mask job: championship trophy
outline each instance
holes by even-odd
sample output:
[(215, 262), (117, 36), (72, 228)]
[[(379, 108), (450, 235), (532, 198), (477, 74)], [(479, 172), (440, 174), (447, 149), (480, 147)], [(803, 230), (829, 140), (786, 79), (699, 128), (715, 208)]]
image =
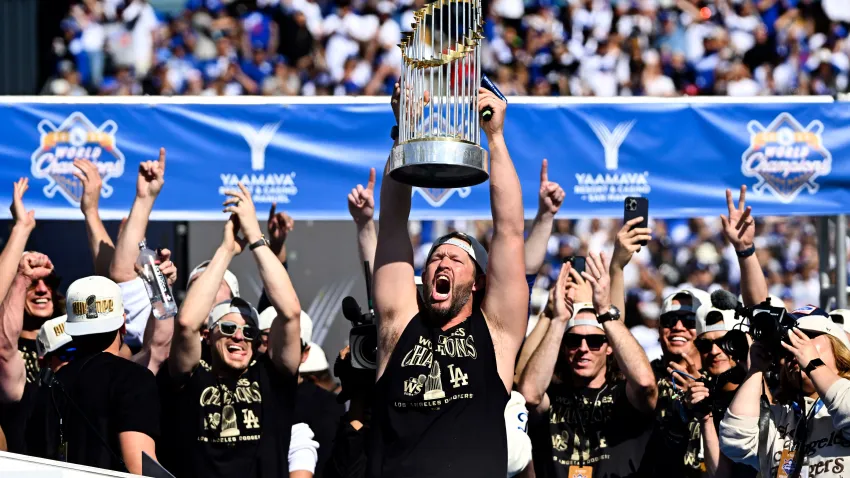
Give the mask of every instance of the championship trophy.
[[(435, 0), (415, 12), (412, 31), (404, 34), (400, 46), (402, 53), (401, 93), (399, 109), (398, 145), (392, 150), (389, 173), (394, 180), (413, 186), (431, 188), (456, 188), (480, 184), (488, 179), (488, 153), (480, 145), (480, 129), (478, 109), (478, 88), (481, 83), (480, 44), (484, 20), (481, 11), (480, 0)], [(493, 112), (488, 111), (484, 113), (485, 122)], [(429, 102), (425, 100), (426, 91), (430, 96)]]

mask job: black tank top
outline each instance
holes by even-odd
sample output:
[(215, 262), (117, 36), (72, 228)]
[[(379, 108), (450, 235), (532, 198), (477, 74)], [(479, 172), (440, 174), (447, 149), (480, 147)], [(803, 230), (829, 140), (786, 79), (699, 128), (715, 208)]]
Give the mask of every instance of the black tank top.
[(466, 321), (445, 331), (426, 325), (420, 312), (407, 326), (398, 341), (383, 375), (376, 385), (376, 397), (370, 441), (369, 478), (477, 477), (501, 478), (507, 475), (507, 442), (504, 412), (509, 396), (498, 373), (495, 353), (489, 330), (480, 309), (476, 308)]

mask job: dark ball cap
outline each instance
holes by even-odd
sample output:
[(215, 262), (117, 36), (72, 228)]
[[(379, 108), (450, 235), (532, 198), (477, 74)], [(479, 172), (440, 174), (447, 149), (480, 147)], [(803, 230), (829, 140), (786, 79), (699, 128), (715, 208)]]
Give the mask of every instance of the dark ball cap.
[(455, 231), (447, 234), (439, 238), (432, 246), (428, 254), (428, 260), (436, 249), (443, 244), (451, 244), (465, 250), (476, 264), (479, 274), (483, 274), (487, 272), (488, 253), (481, 243), (471, 236), (462, 232)]

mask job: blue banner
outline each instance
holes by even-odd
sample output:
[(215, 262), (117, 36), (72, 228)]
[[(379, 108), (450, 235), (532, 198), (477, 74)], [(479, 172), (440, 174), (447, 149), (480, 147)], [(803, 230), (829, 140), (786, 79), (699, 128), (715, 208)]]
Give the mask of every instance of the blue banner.
[[(0, 150), (5, 161), (0, 173), (0, 203), (10, 204), (13, 181), (24, 175), (31, 179), (26, 205), (37, 210), (37, 218), (82, 219), (78, 206), (83, 187), (73, 175), (75, 157), (95, 160), (104, 180), (100, 209), (105, 219), (126, 217), (134, 197), (137, 169), (140, 161), (156, 159), (160, 146), (167, 149), (166, 185), (156, 204), (153, 220), (217, 220), (226, 217), (221, 211), (224, 191), (243, 181), (252, 191), (261, 217), (273, 201), (297, 219), (348, 219), (346, 196), (355, 185), (366, 183), (370, 166), (382, 170), (391, 146), (390, 129), (394, 123), (387, 98), (328, 103), (292, 99), (292, 103), (260, 104), (256, 99), (237, 104), (218, 99), (135, 99), (127, 103), (8, 101), (0, 111)], [(829, 215), (850, 212), (850, 110), (843, 104), (823, 101), (755, 104), (666, 103), (578, 104), (511, 98), (504, 134), (522, 184), (526, 217), (535, 216), (542, 158), (549, 158), (549, 180), (558, 182), (568, 194), (560, 213), (565, 217), (622, 217), (625, 196), (647, 196), (652, 217), (686, 217), (725, 213), (724, 190), (746, 184), (752, 192), (747, 199), (758, 215)], [(411, 217), (423, 219), (489, 218), (488, 182), (472, 188), (415, 190)]]

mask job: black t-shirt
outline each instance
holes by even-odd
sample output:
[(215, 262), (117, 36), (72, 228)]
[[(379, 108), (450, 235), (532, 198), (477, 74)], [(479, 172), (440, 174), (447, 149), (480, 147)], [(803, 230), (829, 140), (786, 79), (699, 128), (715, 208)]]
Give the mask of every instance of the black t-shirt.
[(626, 394), (626, 382), (618, 381), (599, 388), (575, 388), (567, 384), (551, 384), (547, 392), (550, 402), (550, 408), (543, 416), (535, 417), (530, 424), (535, 466), (539, 476), (568, 478), (570, 465), (591, 467), (593, 478), (629, 477), (641, 476), (641, 466), (652, 427), (653, 416), (639, 411), (632, 406)]
[(15, 403), (0, 404), (0, 427), (5, 433), (9, 452), (22, 454), (26, 454), (26, 444), (25, 433), (27, 424), (35, 403), (36, 393), (39, 387), (39, 375), (40, 369), (37, 356), (36, 341), (30, 339), (18, 338), (18, 348), (25, 363), (26, 377), (26, 382), (23, 395), (20, 401)]
[[(115, 456), (121, 457), (119, 434), (123, 432), (139, 432), (156, 439), (159, 435), (160, 410), (155, 378), (147, 368), (125, 359), (105, 352), (77, 358), (56, 372), (57, 385), (39, 388), (35, 408), (27, 430), (27, 446), (31, 455), (60, 460), (62, 438), (67, 445), (67, 462), (120, 471), (126, 470)], [(104, 445), (101, 438), (108, 443), (109, 449)]]
[(656, 408), (654, 429), (647, 453), (651, 456), (653, 472), (686, 478), (699, 478), (705, 470), (701, 448), (701, 439), (699, 422), (686, 411), (683, 400), (683, 392), (674, 388), (667, 370), (668, 362), (663, 359), (656, 359), (651, 364), (656, 377), (659, 394)]
[(177, 477), (203, 477), (274, 478), (288, 476), (288, 457), (297, 377), (278, 371), (266, 353), (257, 357), (239, 378), (221, 378), (214, 374), (210, 366), (203, 360), (185, 383), (179, 386), (170, 378), (167, 363), (162, 367), (158, 378), (163, 408), (163, 438), (158, 444), (157, 450), (164, 465)]
[(420, 313), (412, 319), (400, 337), (383, 375), (377, 383), (369, 447), (370, 451), (369, 477), (408, 478), (433, 477), (447, 478), (504, 477), (507, 473), (507, 443), (504, 411), (509, 395), (498, 373), (495, 353), (488, 326), (479, 308), (466, 321), (445, 331), (426, 325)]
[(325, 465), (329, 459), (341, 417), (345, 412), (344, 406), (336, 401), (336, 395), (318, 386), (309, 380), (305, 380), (297, 386), (295, 407), (293, 417), (293, 423), (306, 423), (314, 433), (314, 440), (319, 443), (318, 458), (314, 478), (322, 478)]

